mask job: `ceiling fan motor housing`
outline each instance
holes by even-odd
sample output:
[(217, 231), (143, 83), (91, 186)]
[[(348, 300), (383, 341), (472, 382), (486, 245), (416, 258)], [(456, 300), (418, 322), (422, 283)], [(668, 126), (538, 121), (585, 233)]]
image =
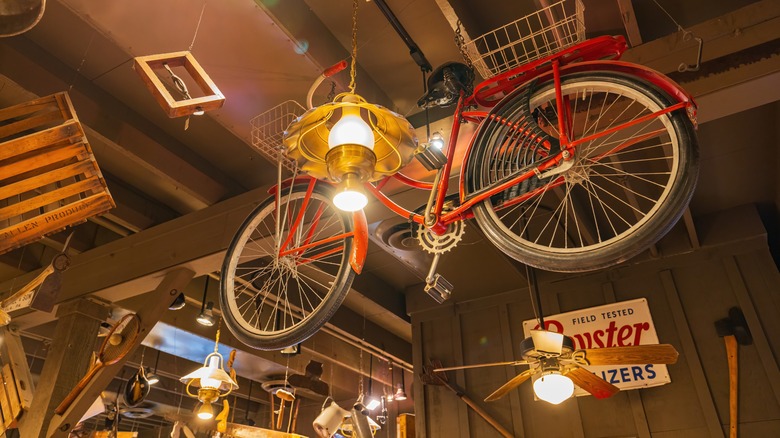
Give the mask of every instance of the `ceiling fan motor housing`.
[(526, 360), (537, 360), (544, 357), (555, 357), (566, 356), (574, 351), (574, 343), (573, 338), (563, 335), (561, 353), (559, 354), (545, 352), (537, 350), (532, 338), (530, 337), (524, 339), (520, 344), (521, 356)]

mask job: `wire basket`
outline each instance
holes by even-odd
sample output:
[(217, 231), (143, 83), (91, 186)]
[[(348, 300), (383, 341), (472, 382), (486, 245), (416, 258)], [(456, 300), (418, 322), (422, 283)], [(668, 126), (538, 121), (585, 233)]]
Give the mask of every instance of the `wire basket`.
[(564, 8), (566, 1), (562, 0), (485, 34), (465, 43), (466, 54), (479, 74), (485, 79), (490, 78), (525, 63), (531, 62), (578, 43), (585, 40), (585, 30), (583, 14), (584, 6), (581, 0), (575, 0), (575, 13), (569, 16)]
[(296, 101), (288, 100), (266, 111), (251, 119), (251, 128), (252, 144), (266, 159), (275, 164), (281, 162), (282, 166), (294, 174), (296, 170), (296, 162), (279, 153), (282, 148), (282, 139), (285, 131), (292, 122), (305, 112), (304, 107)]

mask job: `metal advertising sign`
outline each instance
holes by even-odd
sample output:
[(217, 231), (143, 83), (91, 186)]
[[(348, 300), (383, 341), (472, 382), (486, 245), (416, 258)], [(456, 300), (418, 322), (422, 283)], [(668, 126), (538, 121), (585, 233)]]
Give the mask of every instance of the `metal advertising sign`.
[[(642, 298), (544, 317), (547, 330), (567, 335), (573, 339), (575, 349), (588, 348), (599, 348), (659, 343), (646, 299)], [(658, 364), (628, 364), (624, 365), (598, 366), (587, 366), (586, 369), (622, 390), (642, 388), (666, 384), (671, 382), (666, 365)], [(533, 319), (522, 322), (525, 337), (530, 337), (530, 330), (539, 328), (538, 321)], [(575, 395), (588, 395), (586, 391), (576, 388)]]

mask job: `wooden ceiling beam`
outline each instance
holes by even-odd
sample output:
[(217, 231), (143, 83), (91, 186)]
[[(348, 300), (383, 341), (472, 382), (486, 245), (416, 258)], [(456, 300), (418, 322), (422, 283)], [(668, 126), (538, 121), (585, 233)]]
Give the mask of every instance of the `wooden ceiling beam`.
[[(267, 196), (265, 189), (256, 189), (205, 209), (161, 224), (152, 228), (103, 245), (73, 257), (71, 266), (64, 274), (59, 302), (91, 294), (112, 302), (118, 302), (154, 289), (160, 276), (182, 267), (192, 270), (197, 277), (219, 270), (227, 247), (239, 225), (258, 202)], [(53, 316), (44, 313), (20, 311), (18, 315), (12, 316), (21, 329), (49, 322)], [(353, 326), (343, 329), (357, 339), (363, 339), (362, 326), (355, 326), (355, 317), (342, 319), (345, 325), (349, 321)], [(12, 283), (22, 284), (37, 274), (33, 272), (1, 283), (0, 290), (7, 290)], [(375, 315), (386, 310), (377, 304), (376, 311), (366, 312), (366, 319), (371, 321)], [(383, 336), (405, 338), (376, 327)], [(358, 320), (362, 321), (363, 302), (360, 308), (354, 310)], [(365, 295), (353, 287), (353, 300)], [(403, 313), (394, 317), (398, 322), (408, 317)], [(398, 354), (404, 348), (401, 342)], [(394, 312), (403, 312), (396, 307)]]
[[(305, 0), (289, 0), (273, 2), (271, 8), (265, 0), (255, 0), (256, 4), (268, 15), (291, 40), (291, 46), (299, 42), (317, 42), (309, 45), (304, 54), (320, 71), (350, 57), (351, 47), (344, 47), (307, 4)], [(383, 105), (389, 108), (394, 108), (393, 101), (358, 63), (357, 75), (360, 79), (358, 93), (369, 102)], [(345, 89), (348, 76), (341, 74), (331, 78)]]

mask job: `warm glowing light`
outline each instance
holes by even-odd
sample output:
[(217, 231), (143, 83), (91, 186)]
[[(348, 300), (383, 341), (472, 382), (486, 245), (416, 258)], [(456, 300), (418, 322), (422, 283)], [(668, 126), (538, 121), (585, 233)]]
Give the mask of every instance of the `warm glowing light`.
[(198, 418), (202, 419), (203, 420), (207, 420), (212, 419), (214, 415), (213, 408), (211, 404), (212, 403), (203, 403), (199, 409), (198, 408), (197, 414)]
[(359, 191), (355, 190), (345, 190), (336, 194), (333, 198), (334, 205), (339, 209), (343, 211), (352, 212), (360, 210), (366, 206), (368, 202), (366, 195)]
[(539, 399), (546, 401), (552, 404), (559, 404), (572, 396), (574, 391), (574, 385), (571, 379), (556, 372), (550, 372), (543, 374), (537, 378), (533, 385), (534, 392)]
[(193, 111), (193, 115), (198, 116), (204, 115), (205, 113), (205, 111), (202, 107), (198, 106), (197, 108), (196, 106), (194, 113)]
[(360, 116), (359, 107), (355, 106), (347, 106), (343, 108), (343, 115), (330, 131), (328, 138), (328, 145), (330, 149), (347, 144), (355, 144), (363, 146), (373, 150), (375, 141), (374, 134), (371, 128)]
[(445, 143), (444, 140), (443, 136), (438, 132), (434, 132), (431, 136), (429, 140), (429, 145), (438, 149), (442, 149), (443, 148)]

